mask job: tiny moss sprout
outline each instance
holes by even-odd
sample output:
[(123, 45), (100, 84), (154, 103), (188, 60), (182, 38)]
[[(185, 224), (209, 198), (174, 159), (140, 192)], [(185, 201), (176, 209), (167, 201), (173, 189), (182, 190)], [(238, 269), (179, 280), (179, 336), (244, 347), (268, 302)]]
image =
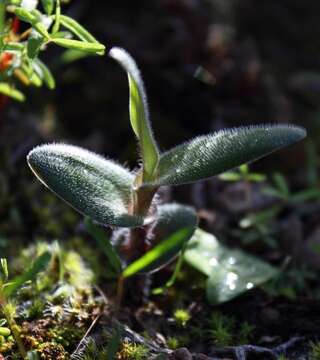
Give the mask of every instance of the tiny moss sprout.
[(177, 309), (176, 311), (175, 309), (173, 316), (175, 321), (177, 325), (181, 327), (185, 327), (190, 319), (191, 319), (191, 316), (188, 310), (182, 309)]
[(309, 356), (310, 360), (320, 360), (320, 342), (310, 342), (310, 351)]
[[(175, 186), (200, 181), (260, 158), (302, 139), (306, 134), (304, 129), (296, 126), (282, 125), (265, 125), (242, 127), (224, 130), (194, 138), (166, 152), (161, 152), (153, 134), (145, 89), (139, 70), (134, 60), (124, 49), (112, 48), (108, 54), (127, 72), (129, 87), (129, 106), (130, 122), (134, 133), (138, 140), (141, 157), (141, 166), (137, 171), (133, 172), (113, 161), (79, 147), (63, 144), (47, 144), (36, 147), (29, 154), (27, 160), (32, 171), (42, 183), (79, 212), (87, 216), (86, 225), (88, 230), (97, 241), (108, 259), (108, 265), (118, 279), (116, 302), (118, 308), (122, 300), (125, 281), (133, 275), (151, 273), (159, 270), (185, 251), (190, 239), (197, 235), (192, 249), (209, 243), (208, 234), (197, 230), (198, 219), (195, 210), (189, 206), (177, 204), (159, 204), (156, 195), (161, 186)], [(245, 283), (239, 280), (239, 289), (235, 284), (240, 275), (230, 271), (226, 274), (231, 280), (226, 283), (230, 288), (226, 296), (214, 301), (212, 289), (215, 279), (210, 279), (208, 292), (211, 302), (227, 300), (234, 295), (263, 282), (270, 278), (272, 271), (255, 262), (255, 267), (262, 267), (259, 278)], [(111, 240), (106, 238), (103, 230), (97, 224), (119, 228), (115, 231)], [(248, 178), (248, 171), (245, 167), (242, 177)], [(173, 280), (169, 282), (170, 287), (175, 281), (176, 271)], [(194, 253), (191, 264), (195, 264)], [(209, 270), (200, 269), (207, 274)], [(179, 260), (178, 269), (182, 266)], [(54, 18), (57, 24), (57, 14)], [(248, 267), (254, 267), (248, 263)]]

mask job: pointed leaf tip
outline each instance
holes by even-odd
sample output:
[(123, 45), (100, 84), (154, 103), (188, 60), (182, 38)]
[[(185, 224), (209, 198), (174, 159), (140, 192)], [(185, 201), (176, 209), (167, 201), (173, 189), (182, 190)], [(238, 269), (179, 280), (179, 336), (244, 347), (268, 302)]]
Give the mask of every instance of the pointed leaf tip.
[(145, 185), (178, 185), (202, 180), (219, 174), (248, 162), (251, 162), (267, 155), (277, 150), (294, 143), (302, 139), (306, 136), (306, 130), (300, 127), (287, 125), (259, 125), (255, 126), (233, 128), (219, 131), (208, 135), (197, 137), (186, 143), (182, 144), (163, 154), (160, 159), (158, 169), (158, 179)]
[(109, 51), (109, 56), (119, 63), (127, 73), (129, 82), (130, 96), (129, 111), (130, 109), (130, 120), (133, 130), (139, 141), (143, 163), (143, 177), (145, 181), (149, 181), (152, 179), (158, 163), (159, 154), (156, 142), (154, 138), (150, 122), (148, 105), (147, 102), (147, 98), (143, 82), (138, 68), (133, 58), (125, 50), (115, 47)]
[(128, 209), (131, 198), (131, 194), (134, 176), (128, 171), (119, 165), (96, 154), (76, 146), (61, 144), (50, 144), (37, 147), (30, 152), (27, 158), (29, 166), (40, 181), (61, 198), (81, 213), (90, 217), (101, 224), (125, 227), (131, 227), (140, 226), (144, 223), (142, 217), (132, 216), (128, 214)]

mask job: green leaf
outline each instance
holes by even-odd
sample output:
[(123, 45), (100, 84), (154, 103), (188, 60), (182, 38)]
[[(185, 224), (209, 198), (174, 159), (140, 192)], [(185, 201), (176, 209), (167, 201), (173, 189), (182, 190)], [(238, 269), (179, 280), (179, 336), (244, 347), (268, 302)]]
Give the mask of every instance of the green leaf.
[(112, 335), (108, 343), (107, 350), (107, 359), (113, 360), (116, 359), (117, 351), (118, 353), (121, 343), (122, 338), (121, 340), (123, 329), (119, 322), (118, 324), (116, 324), (116, 325)]
[(16, 89), (11, 85), (7, 83), (0, 83), (0, 93), (1, 93), (16, 100), (22, 102), (25, 100), (25, 97), (23, 93)]
[(60, 16), (60, 21), (63, 26), (69, 30), (74, 34), (80, 39), (85, 42), (94, 43), (99, 43), (92, 34), (91, 34), (81, 25), (75, 20), (67, 16), (63, 15)]
[(145, 270), (152, 267), (153, 271), (159, 269), (158, 264), (155, 268), (153, 265), (155, 262), (159, 263), (159, 259), (164, 256), (168, 253), (173, 251), (174, 249), (179, 248), (179, 252), (180, 251), (187, 238), (188, 240), (192, 235), (192, 228), (185, 228), (178, 231), (165, 240), (140, 258), (132, 263), (124, 270), (123, 275), (125, 278), (133, 275), (141, 271), (146, 272), (150, 272)]
[(89, 54), (82, 51), (71, 49), (67, 49), (61, 56), (61, 61), (63, 64), (67, 64), (80, 60), (89, 56), (92, 56), (92, 54)]
[(12, 281), (9, 285), (4, 288), (4, 294), (8, 297), (10, 296), (19, 289), (22, 285), (28, 281), (30, 281), (34, 280), (38, 273), (44, 271), (47, 267), (49, 263), (51, 260), (51, 255), (49, 252), (45, 252), (37, 258), (33, 264), (30, 269), (20, 276), (19, 276), (12, 280)]
[(5, 283), (8, 280), (9, 274), (8, 268), (7, 259), (3, 258), (0, 258), (1, 271), (0, 272), (0, 278), (2, 278)]
[(53, 34), (58, 32), (60, 28), (61, 11), (61, 7), (60, 0), (56, 0), (56, 5), (55, 18), (55, 22), (53, 26), (52, 31)]
[(44, 44), (45, 40), (45, 39), (39, 36), (37, 36), (31, 35), (30, 37), (29, 35), (27, 46), (27, 52), (28, 56), (30, 59), (34, 59), (39, 53), (42, 45)]
[(143, 82), (140, 73), (134, 60), (125, 50), (118, 48), (112, 48), (109, 53), (109, 56), (116, 60), (128, 74), (128, 78), (130, 91), (130, 101), (129, 105), (131, 125), (135, 134), (138, 138), (141, 149), (141, 154), (143, 162), (143, 181), (150, 181), (154, 178), (154, 174), (159, 160), (159, 154), (156, 142), (155, 142), (152, 131), (149, 117), (149, 113), (146, 95)]
[(158, 270), (166, 265), (176, 257), (193, 234), (197, 225), (197, 217), (193, 208), (176, 204), (166, 204), (158, 207), (157, 221), (148, 238), (151, 248), (147, 253), (137, 260), (129, 265), (125, 270), (123, 274), (124, 277), (131, 276), (138, 272), (150, 273)]
[(263, 125), (259, 126), (255, 126), (235, 128), (224, 130), (208, 135), (198, 137), (171, 150), (165, 153), (161, 156), (158, 168), (158, 180), (145, 184), (154, 186), (165, 185), (178, 185), (197, 181), (208, 178), (239, 166), (244, 163), (251, 162), (269, 154), (274, 151), (296, 142), (305, 137), (306, 133), (304, 129), (299, 127), (283, 125)]
[(287, 182), (285, 178), (282, 174), (278, 173), (276, 173), (273, 175), (273, 179), (275, 184), (277, 188), (280, 192), (284, 198), (288, 198), (290, 194), (290, 190), (288, 186)]
[(50, 36), (46, 28), (42, 23), (38, 16), (37, 16), (32, 12), (20, 7), (14, 7), (14, 12), (17, 17), (23, 21), (30, 23), (37, 32), (41, 35), (48, 40)]
[(230, 249), (220, 244), (214, 236), (204, 231), (198, 229), (195, 234), (189, 242), (185, 254), (185, 260), (192, 266), (204, 274), (208, 276), (207, 287), (207, 294), (208, 300), (212, 305), (222, 303), (230, 300), (244, 292), (249, 290), (265, 282), (278, 275), (278, 270), (270, 265), (253, 256), (247, 254), (240, 250), (234, 249)]
[(52, 0), (41, 0), (42, 4), (43, 7), (47, 15), (51, 15), (54, 9), (54, 2), (56, 1)]
[(33, 65), (34, 69), (37, 73), (44, 81), (48, 88), (52, 90), (53, 89), (55, 88), (55, 81), (53, 76), (51, 72), (47, 66), (38, 58), (36, 58), (35, 60), (34, 58)]
[(99, 55), (103, 55), (105, 50), (105, 46), (99, 43), (92, 43), (75, 40), (71, 39), (57, 38), (51, 38), (51, 42), (55, 43), (55, 44), (66, 48), (78, 50), (90, 53), (94, 53)]
[(108, 259), (111, 266), (116, 274), (120, 274), (122, 269), (121, 261), (116, 251), (106, 235), (102, 228), (94, 224), (92, 220), (90, 218), (86, 218), (85, 221), (86, 228), (87, 230), (96, 241), (97, 243)]
[(132, 199), (132, 189), (134, 177), (129, 171), (117, 164), (100, 156), (79, 147), (61, 144), (50, 144), (37, 147), (28, 154), (28, 162), (31, 168), (40, 181), (78, 211), (83, 214), (104, 225), (110, 225), (124, 227), (133, 227), (143, 225), (143, 218), (128, 214)]

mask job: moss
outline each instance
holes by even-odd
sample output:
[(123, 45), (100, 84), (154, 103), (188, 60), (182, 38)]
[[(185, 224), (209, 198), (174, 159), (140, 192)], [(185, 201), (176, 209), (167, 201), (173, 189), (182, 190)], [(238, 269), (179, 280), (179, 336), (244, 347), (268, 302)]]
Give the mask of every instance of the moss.
[(188, 310), (182, 309), (176, 309), (173, 315), (175, 321), (177, 325), (181, 327), (185, 327), (191, 318), (191, 316)]
[(310, 350), (309, 359), (312, 360), (320, 360), (320, 342), (310, 342)]
[(209, 335), (211, 339), (216, 345), (221, 346), (228, 346), (232, 344), (233, 340), (233, 335), (235, 324), (235, 320), (233, 317), (229, 317), (225, 316), (219, 312), (214, 312), (211, 316), (209, 323)]
[(121, 346), (121, 350), (117, 353), (117, 360), (147, 360), (148, 358), (149, 352), (148, 348), (141, 344), (137, 344), (128, 342), (129, 341), (124, 341)]

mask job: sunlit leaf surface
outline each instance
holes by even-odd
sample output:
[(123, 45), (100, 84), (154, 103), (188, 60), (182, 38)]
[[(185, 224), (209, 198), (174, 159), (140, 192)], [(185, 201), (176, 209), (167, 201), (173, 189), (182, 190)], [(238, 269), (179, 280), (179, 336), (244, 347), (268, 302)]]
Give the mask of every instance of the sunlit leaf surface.
[(125, 227), (133, 227), (142, 225), (144, 220), (140, 217), (130, 215), (128, 210), (132, 195), (133, 175), (123, 167), (98, 155), (78, 147), (61, 144), (53, 144), (38, 146), (28, 154), (28, 163), (35, 174), (41, 182), (81, 213), (90, 217), (101, 224)]
[(218, 304), (228, 301), (242, 293), (251, 289), (256, 286), (261, 284), (272, 278), (278, 274), (278, 270), (265, 262), (240, 250), (235, 249), (230, 249), (220, 243), (213, 235), (198, 229), (195, 234), (189, 242), (185, 254), (185, 260), (191, 265), (203, 273), (208, 276), (207, 287), (207, 298), (211, 304)]
[(158, 170), (158, 179), (149, 184), (156, 185), (178, 185), (202, 180), (239, 166), (245, 163), (253, 161), (267, 155), (276, 150), (294, 143), (305, 137), (306, 133), (304, 129), (298, 127), (283, 125), (262, 125), (227, 129), (211, 134), (194, 138), (188, 142), (184, 143), (161, 155)]

